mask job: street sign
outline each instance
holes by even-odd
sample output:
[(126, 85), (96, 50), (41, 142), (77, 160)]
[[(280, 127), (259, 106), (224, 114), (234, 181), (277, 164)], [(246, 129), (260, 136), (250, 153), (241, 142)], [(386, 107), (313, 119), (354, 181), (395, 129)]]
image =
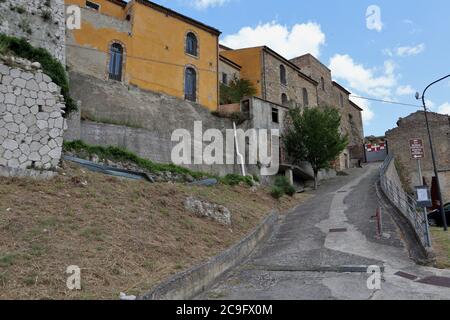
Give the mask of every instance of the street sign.
[(416, 160), (423, 159), (425, 154), (424, 153), (423, 139), (411, 139), (410, 142), (410, 144), (411, 158)]
[(432, 206), (432, 202), (430, 189), (426, 186), (419, 186), (415, 188), (416, 190), (416, 196), (417, 206), (420, 208), (425, 208), (430, 207)]

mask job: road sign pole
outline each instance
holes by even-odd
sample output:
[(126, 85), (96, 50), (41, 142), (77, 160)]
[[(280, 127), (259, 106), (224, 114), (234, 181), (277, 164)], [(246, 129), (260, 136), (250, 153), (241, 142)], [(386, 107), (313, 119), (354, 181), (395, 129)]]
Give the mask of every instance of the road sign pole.
[[(425, 238), (429, 247), (433, 246), (432, 245), (430, 234), (429, 227), (428, 217), (427, 208), (423, 208), (423, 217), (425, 228), (424, 233), (425, 231)], [(419, 185), (424, 185), (423, 180), (422, 170), (421, 165), (421, 160), (419, 159), (417, 159), (418, 175), (419, 181)]]

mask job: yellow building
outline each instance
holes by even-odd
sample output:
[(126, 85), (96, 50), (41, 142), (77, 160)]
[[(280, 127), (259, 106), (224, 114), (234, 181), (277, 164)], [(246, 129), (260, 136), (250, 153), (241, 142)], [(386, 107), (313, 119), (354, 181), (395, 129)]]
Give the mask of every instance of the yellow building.
[(121, 0), (65, 0), (66, 5), (78, 5), (81, 9), (82, 24), (80, 30), (67, 30), (67, 61), (70, 71), (86, 74), (107, 80), (124, 82), (144, 89), (162, 93), (199, 103), (211, 110), (216, 110), (219, 102), (218, 92), (219, 88), (219, 54), (218, 41), (220, 31), (147, 0), (132, 0), (128, 3)]

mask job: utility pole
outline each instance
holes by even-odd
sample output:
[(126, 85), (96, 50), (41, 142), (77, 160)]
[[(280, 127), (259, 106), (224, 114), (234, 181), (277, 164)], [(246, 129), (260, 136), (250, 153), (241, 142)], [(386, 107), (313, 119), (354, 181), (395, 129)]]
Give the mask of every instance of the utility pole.
[[(437, 166), (432, 137), (428, 118), (428, 114), (425, 99), (425, 95), (428, 89), (435, 84), (448, 78), (450, 78), (450, 74), (446, 76), (433, 82), (427, 86), (423, 92), (422, 97), (421, 96), (424, 109), (425, 118), (429, 140), (434, 170), (435, 175), (436, 179), (436, 184), (438, 193), (438, 197), (440, 208), (441, 213), (444, 226), (444, 231), (448, 231), (448, 229), (445, 212), (441, 189), (440, 184), (439, 174)], [(416, 97), (419, 101), (420, 97), (420, 94), (416, 92)]]

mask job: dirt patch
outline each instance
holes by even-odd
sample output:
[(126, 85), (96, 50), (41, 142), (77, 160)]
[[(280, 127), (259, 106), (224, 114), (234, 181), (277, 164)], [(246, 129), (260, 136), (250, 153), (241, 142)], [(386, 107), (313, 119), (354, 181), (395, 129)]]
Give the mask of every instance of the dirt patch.
[(432, 240), (433, 247), (437, 257), (436, 258), (437, 267), (444, 269), (450, 269), (450, 233), (442, 230), (442, 228), (431, 228)]
[[(10, 178), (0, 178), (0, 299), (117, 299), (120, 291), (131, 295), (144, 293), (168, 276), (186, 269), (219, 253), (237, 242), (248, 233), (274, 208), (284, 211), (295, 206), (312, 195), (307, 194), (284, 197), (279, 201), (274, 200), (264, 187), (254, 192), (247, 186), (235, 186), (195, 187), (185, 184), (163, 183), (152, 184), (142, 181), (125, 180), (89, 172), (73, 164), (63, 163), (62, 175), (50, 181), (39, 181)], [(232, 226), (226, 227), (213, 221), (196, 217), (184, 210), (184, 200), (189, 196), (226, 206), (232, 212)], [(66, 267), (77, 264), (81, 269), (82, 291), (69, 291), (66, 287)]]

